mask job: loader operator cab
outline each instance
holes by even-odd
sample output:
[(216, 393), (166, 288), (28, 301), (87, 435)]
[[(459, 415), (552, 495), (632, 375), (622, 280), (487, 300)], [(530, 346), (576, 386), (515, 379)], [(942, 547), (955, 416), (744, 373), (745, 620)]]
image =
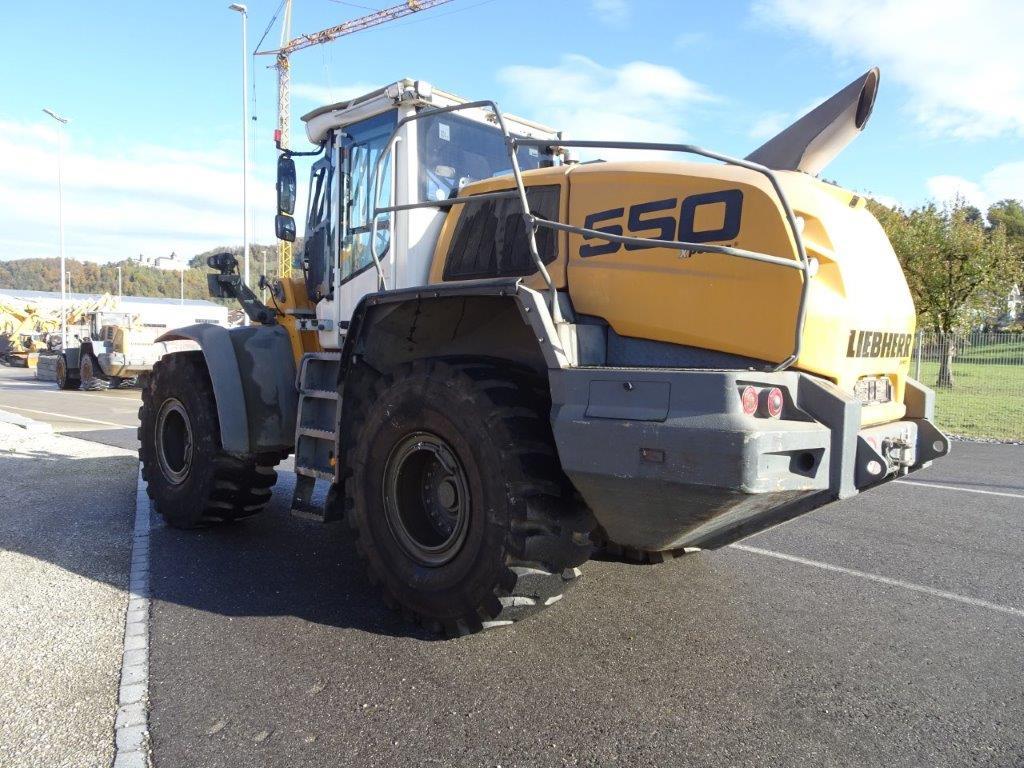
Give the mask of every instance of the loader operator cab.
[[(425, 208), (381, 213), (374, 224), (374, 209), (453, 198), (467, 184), (511, 173), (511, 165), (503, 137), (487, 109), (473, 109), (424, 117), (399, 126), (400, 121), (422, 111), (464, 103), (462, 99), (436, 90), (421, 81), (405, 80), (356, 99), (319, 109), (303, 117), (310, 141), (321, 146), (311, 165), (305, 216), (305, 245), (293, 264), (305, 275), (308, 298), (315, 305), (321, 346), (327, 349), (339, 348), (345, 325), (362, 296), (380, 289), (373, 255), (379, 259), (388, 288), (425, 284), (445, 209)], [(295, 171), (284, 162), (279, 165), (279, 235), (296, 228), (280, 189), (289, 187), (288, 174)], [(557, 140), (559, 134), (552, 129), (508, 116), (509, 130), (516, 135)], [(522, 171), (554, 165), (555, 157), (534, 147), (523, 147), (517, 155)]]

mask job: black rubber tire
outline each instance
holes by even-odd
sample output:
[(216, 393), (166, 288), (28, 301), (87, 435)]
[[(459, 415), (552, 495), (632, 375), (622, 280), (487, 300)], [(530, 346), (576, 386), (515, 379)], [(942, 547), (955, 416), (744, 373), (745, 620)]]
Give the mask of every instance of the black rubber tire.
[(81, 384), (79, 376), (69, 375), (66, 360), (62, 353), (58, 358), (56, 364), (56, 380), (58, 388), (62, 390), (77, 390)]
[[(346, 518), (356, 537), (357, 549), (367, 565), (371, 581), (382, 588), (385, 603), (434, 632), (457, 636), (520, 620), (559, 600), (566, 588), (581, 574), (578, 567), (590, 557), (593, 516), (580, 502), (561, 468), (555, 451), (548, 413), (551, 405), (537, 402), (537, 388), (527, 386), (505, 366), (489, 362), (446, 361), (432, 358), (402, 366), (345, 392), (357, 394), (351, 423), (342, 425)], [(449, 562), (431, 567), (417, 562), (399, 542), (384, 512), (385, 471), (394, 448), (416, 431), (438, 436), (451, 447), (466, 473), (469, 500), (466, 539)]]
[(81, 384), (81, 389), (87, 391), (103, 391), (109, 388), (109, 382), (102, 374), (102, 370), (97, 359), (90, 348), (86, 348), (81, 351), (80, 359), (79, 376)]
[[(153, 506), (169, 526), (186, 529), (200, 527), (213, 522), (233, 521), (259, 513), (270, 499), (277, 476), (274, 467), (280, 458), (278, 453), (239, 457), (222, 451), (214, 394), (202, 352), (184, 352), (164, 356), (155, 364), (143, 390), (138, 432), (142, 471)], [(162, 468), (157, 447), (158, 416), (163, 405), (174, 399), (180, 404), (193, 436), (190, 461), (182, 479), (175, 480)]]

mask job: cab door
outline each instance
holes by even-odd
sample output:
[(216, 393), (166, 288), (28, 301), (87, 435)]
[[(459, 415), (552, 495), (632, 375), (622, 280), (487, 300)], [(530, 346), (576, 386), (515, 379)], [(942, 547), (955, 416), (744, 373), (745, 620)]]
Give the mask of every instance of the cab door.
[[(377, 162), (396, 125), (396, 112), (391, 111), (345, 127), (342, 147), (347, 191), (343, 218), (344, 228), (339, 259), (340, 321), (347, 322), (363, 295), (378, 291), (378, 277), (371, 252), (371, 239), (374, 207), (391, 205), (393, 176), (391, 159), (387, 160), (381, 172), (381, 184), (374, 201), (374, 174)], [(391, 215), (383, 215), (378, 220), (375, 249), (387, 273), (393, 256), (391, 246)]]
[(334, 260), (332, 256), (333, 228), (332, 216), (333, 180), (330, 151), (326, 156), (314, 163), (311, 169), (306, 228), (306, 238), (303, 250), (303, 270), (305, 274), (308, 297), (314, 303), (331, 296), (332, 292)]

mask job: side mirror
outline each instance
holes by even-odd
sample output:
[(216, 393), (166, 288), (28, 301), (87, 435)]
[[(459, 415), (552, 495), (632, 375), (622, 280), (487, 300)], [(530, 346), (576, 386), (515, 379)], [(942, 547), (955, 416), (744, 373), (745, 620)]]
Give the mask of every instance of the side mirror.
[(294, 219), (290, 215), (283, 213), (279, 213), (275, 218), (275, 231), (277, 239), (289, 242), (294, 242), (296, 238), (296, 227)]
[(217, 271), (223, 274), (230, 274), (237, 270), (237, 259), (230, 253), (226, 252), (222, 252), (211, 255), (207, 259), (208, 267)]
[(294, 161), (290, 156), (283, 154), (278, 157), (276, 187), (278, 212), (290, 215), (294, 213), (296, 200), (296, 169)]

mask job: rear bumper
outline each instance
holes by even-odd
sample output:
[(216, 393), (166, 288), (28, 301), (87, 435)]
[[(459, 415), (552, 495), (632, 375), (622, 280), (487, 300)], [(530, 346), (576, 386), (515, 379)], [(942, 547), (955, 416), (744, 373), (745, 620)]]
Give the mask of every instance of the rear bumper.
[[(792, 372), (763, 374), (741, 371), (703, 371), (578, 368), (552, 372), (553, 428), (563, 467), (611, 540), (622, 545), (654, 551), (687, 547), (713, 548), (921, 468), (949, 451), (949, 441), (931, 424), (933, 393), (915, 382), (908, 382), (906, 419), (861, 430), (861, 403), (830, 384), (809, 375)], [(747, 384), (782, 388), (786, 402), (781, 420), (743, 415), (738, 391)]]

